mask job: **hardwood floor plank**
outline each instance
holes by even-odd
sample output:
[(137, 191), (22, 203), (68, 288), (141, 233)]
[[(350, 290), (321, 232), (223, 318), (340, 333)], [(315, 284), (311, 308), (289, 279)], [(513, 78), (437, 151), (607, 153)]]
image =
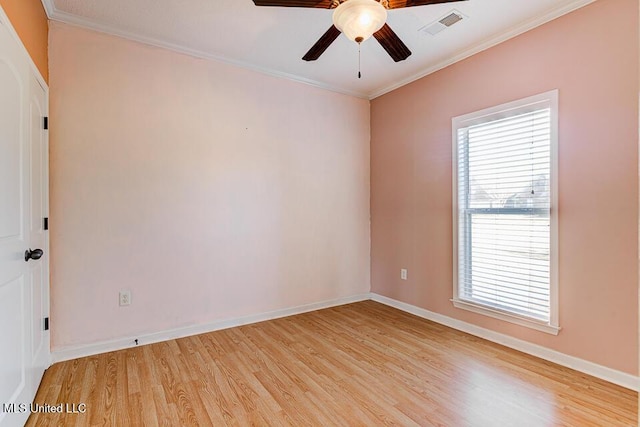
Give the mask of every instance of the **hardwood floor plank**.
[(411, 315), (372, 301), (365, 301), (304, 314), (55, 364), (47, 370), (35, 400), (40, 405), (87, 404), (87, 413), (35, 413), (28, 419), (27, 426), (332, 426), (410, 425), (431, 426), (544, 426), (637, 426), (637, 393), (589, 376)]
[(146, 346), (138, 349), (131, 361), (132, 363), (131, 369), (135, 374), (132, 379), (136, 383), (133, 390), (139, 390), (141, 406), (141, 417), (145, 425), (155, 427), (162, 425), (160, 415), (161, 411), (154, 397), (152, 382), (150, 381), (151, 375), (150, 367), (153, 365), (147, 361), (150, 351), (150, 347)]
[(179, 425), (178, 417), (175, 411), (174, 405), (168, 403), (167, 399), (164, 392), (164, 388), (161, 385), (151, 386), (153, 397), (153, 402), (155, 405), (158, 423), (162, 426), (175, 426)]

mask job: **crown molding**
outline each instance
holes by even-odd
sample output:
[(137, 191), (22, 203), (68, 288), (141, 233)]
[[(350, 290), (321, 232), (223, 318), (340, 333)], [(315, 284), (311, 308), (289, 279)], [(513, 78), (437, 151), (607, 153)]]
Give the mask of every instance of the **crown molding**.
[(552, 10), (543, 15), (533, 18), (502, 33), (458, 52), (449, 58), (433, 65), (415, 74), (372, 92), (362, 92), (349, 90), (311, 79), (269, 68), (259, 66), (227, 57), (222, 55), (205, 52), (132, 32), (122, 30), (112, 26), (102, 24), (58, 10), (55, 6), (55, 0), (41, 0), (49, 19), (106, 34), (149, 45), (200, 58), (224, 63), (263, 74), (304, 84), (349, 96), (371, 100), (397, 89), (499, 44), (596, 1), (597, 0), (577, 0)]
[(41, 0), (44, 9), (49, 19), (52, 19), (52, 16), (55, 11), (55, 6), (53, 2), (55, 0)]
[(242, 61), (232, 59), (222, 55), (209, 53), (181, 45), (168, 42), (155, 38), (127, 31), (108, 25), (100, 24), (90, 20), (65, 12), (57, 10), (53, 5), (52, 0), (41, 0), (45, 3), (49, 3), (52, 8), (49, 17), (51, 20), (114, 36), (144, 44), (165, 49), (198, 58), (216, 61), (263, 74), (273, 77), (280, 78), (300, 83), (349, 96), (364, 99), (369, 99), (368, 93), (347, 90), (314, 80), (269, 68), (259, 66)]
[(460, 51), (449, 58), (423, 70), (411, 76), (396, 82), (369, 95), (369, 100), (372, 100), (387, 93), (420, 79), (426, 76), (456, 63), (508, 40), (562, 16), (596, 1), (597, 0), (577, 0), (570, 3), (552, 10), (545, 14), (531, 19), (508, 30), (494, 37), (490, 38), (478, 43), (471, 47)]

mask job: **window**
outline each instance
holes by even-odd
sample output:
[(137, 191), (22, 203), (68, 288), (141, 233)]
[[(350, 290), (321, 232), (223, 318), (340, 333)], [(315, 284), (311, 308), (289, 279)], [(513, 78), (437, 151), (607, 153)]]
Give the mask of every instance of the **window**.
[(462, 116), (453, 119), (454, 280), (453, 304), (458, 307), (555, 334), (559, 332), (557, 306), (557, 181), (557, 90)]

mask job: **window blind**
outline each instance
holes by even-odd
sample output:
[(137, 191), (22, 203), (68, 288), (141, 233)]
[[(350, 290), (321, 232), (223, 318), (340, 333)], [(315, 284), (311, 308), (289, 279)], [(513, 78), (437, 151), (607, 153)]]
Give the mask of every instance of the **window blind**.
[(551, 109), (545, 107), (530, 111), (512, 112), (508, 117), (498, 116), (484, 119), (479, 123), (457, 129), (458, 275), (458, 299), (525, 317), (546, 322), (550, 320), (550, 217), (551, 195), (550, 183), (551, 171)]

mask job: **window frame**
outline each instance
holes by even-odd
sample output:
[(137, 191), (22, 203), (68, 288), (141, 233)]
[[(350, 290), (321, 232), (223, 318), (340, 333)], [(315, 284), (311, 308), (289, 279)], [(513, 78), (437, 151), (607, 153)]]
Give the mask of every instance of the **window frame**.
[[(558, 89), (554, 90), (452, 118), (452, 203), (453, 235), (453, 297), (451, 301), (455, 307), (555, 335), (559, 332), (558, 275), (558, 137)], [(548, 322), (539, 320), (476, 302), (459, 298), (458, 258), (458, 244), (459, 240), (458, 225), (459, 212), (458, 207), (458, 130), (464, 128), (505, 118), (536, 110), (550, 107), (550, 246), (550, 278), (549, 301), (550, 317)], [(526, 208), (516, 208), (508, 210), (521, 211), (531, 211)], [(473, 209), (481, 211), (494, 210), (492, 209)]]

